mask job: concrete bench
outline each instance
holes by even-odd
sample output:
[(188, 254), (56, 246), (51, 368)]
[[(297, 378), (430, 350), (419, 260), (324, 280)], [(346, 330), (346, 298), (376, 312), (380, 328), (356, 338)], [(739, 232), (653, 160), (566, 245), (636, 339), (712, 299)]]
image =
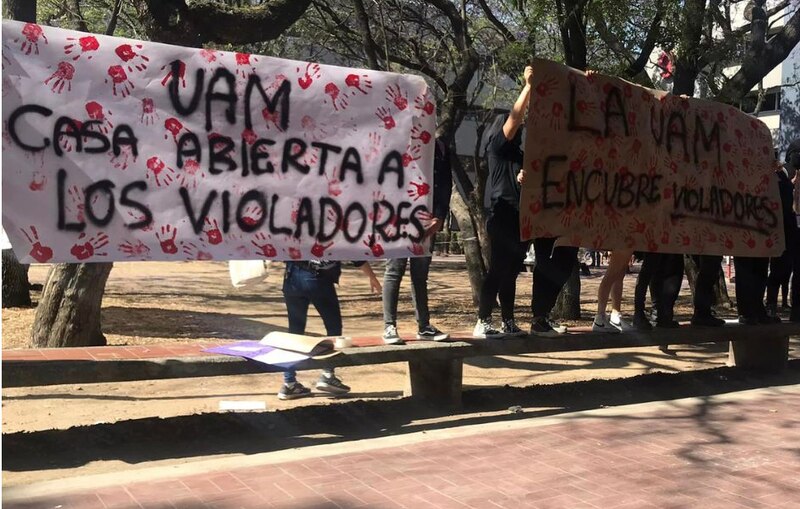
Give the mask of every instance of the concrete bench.
[[(526, 337), (497, 340), (480, 340), (465, 336), (454, 337), (451, 341), (438, 343), (413, 341), (403, 346), (376, 345), (378, 338), (362, 338), (360, 343), (374, 346), (358, 346), (342, 350), (342, 354), (323, 360), (310, 359), (297, 365), (296, 370), (315, 370), (321, 368), (408, 362), (408, 374), (405, 394), (437, 405), (458, 406), (461, 400), (463, 358), (473, 357), (528, 354), (643, 347), (664, 345), (730, 342), (731, 363), (744, 368), (779, 372), (788, 362), (789, 336), (800, 335), (800, 324), (790, 323), (754, 326), (743, 326), (732, 322), (720, 328), (707, 328), (684, 325), (676, 329), (659, 329), (648, 332), (627, 332), (620, 334), (595, 333), (584, 327), (555, 338)], [(238, 357), (204, 354), (200, 356), (201, 344), (178, 355), (162, 354), (150, 357), (143, 355), (138, 358), (102, 358), (71, 355), (71, 349), (51, 349), (53, 356), (43, 355), (41, 359), (20, 358), (25, 351), (3, 351), (2, 384), (7, 387), (134, 381), (140, 380), (238, 375), (280, 371), (280, 369)], [(98, 355), (112, 347), (95, 347)], [(81, 351), (93, 351), (82, 347)]]

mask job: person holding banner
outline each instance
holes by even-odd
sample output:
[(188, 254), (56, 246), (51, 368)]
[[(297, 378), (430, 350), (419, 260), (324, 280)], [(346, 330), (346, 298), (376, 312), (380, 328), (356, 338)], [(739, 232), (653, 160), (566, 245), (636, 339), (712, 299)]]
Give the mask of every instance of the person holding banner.
[[(450, 336), (430, 324), (430, 315), (428, 305), (427, 282), (432, 256), (409, 258), (404, 258), (387, 260), (383, 283), (384, 343), (400, 345), (405, 344), (398, 334), (396, 324), (399, 289), (406, 267), (409, 262), (412, 284), (412, 296), (418, 328), (416, 339), (423, 340), (445, 341)], [(438, 137), (435, 142), (433, 189), (433, 216), (430, 223), (426, 228), (423, 241), (430, 239), (431, 251), (436, 233), (441, 230), (448, 215), (452, 188), (452, 179), (450, 161), (450, 154), (446, 143)]]
[[(602, 332), (617, 333), (623, 331), (623, 322), (620, 314), (623, 287), (623, 283), (633, 251), (624, 249), (612, 251), (608, 263), (607, 270), (598, 288), (598, 304), (597, 313), (593, 325), (593, 332)], [(606, 311), (610, 295), (612, 303), (612, 309), (611, 316), (607, 318)]]
[[(342, 319), (339, 301), (335, 286), (338, 282), (341, 272), (341, 262), (319, 261), (287, 261), (283, 287), (283, 291), (289, 322), (289, 334), (305, 334), (309, 304), (313, 304), (322, 319), (328, 336), (338, 336), (342, 334)], [(296, 381), (296, 370), (289, 369), (284, 372), (284, 382), (278, 394), (280, 400), (289, 400), (310, 396), (311, 390)], [(334, 395), (346, 394), (351, 389), (335, 376), (333, 368), (324, 370), (316, 384), (316, 389)], [(369, 278), (371, 289), (375, 294), (381, 294), (381, 285), (368, 262), (352, 262)]]
[[(521, 336), (526, 334), (516, 324), (514, 318), (514, 306), (517, 276), (524, 268), (523, 264), (527, 251), (527, 243), (520, 240), (519, 206), (520, 198), (520, 184), (517, 179), (523, 163), (522, 140), (522, 126), (529, 103), (534, 69), (528, 65), (524, 71), (524, 86), (508, 115), (497, 115), (487, 132), (485, 150), (489, 172), (484, 195), (484, 203), (488, 217), (486, 225), (491, 247), (490, 265), (481, 290), (479, 299), (478, 320), (472, 334), (479, 338), (500, 338), (507, 335)], [(491, 316), (497, 297), (501, 303), (502, 331), (493, 328)]]
[[(791, 143), (785, 157), (785, 165), (776, 172), (778, 180), (782, 207), (786, 248), (780, 257), (771, 259), (773, 268), (768, 277), (767, 294), (767, 311), (775, 322), (780, 320), (776, 313), (777, 307), (777, 294), (782, 281), (790, 276), (793, 271), (797, 274), (800, 269), (800, 233), (794, 208), (796, 189), (797, 185), (793, 183), (800, 168), (800, 139)], [(790, 317), (792, 322), (800, 321), (800, 310), (795, 311), (796, 303), (800, 303), (800, 282), (796, 276), (791, 281), (791, 295), (792, 309)]]

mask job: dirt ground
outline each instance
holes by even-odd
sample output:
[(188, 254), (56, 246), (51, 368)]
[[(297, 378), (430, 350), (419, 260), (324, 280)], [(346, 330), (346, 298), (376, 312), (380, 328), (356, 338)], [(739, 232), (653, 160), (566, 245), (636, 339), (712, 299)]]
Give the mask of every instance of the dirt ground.
[[(156, 462), (185, 461), (180, 455), (130, 458), (102, 452), (122, 442), (129, 443), (138, 434), (149, 437), (155, 425), (163, 437), (185, 429), (214, 431), (213, 422), (229, 424), (220, 409), (221, 401), (253, 401), (266, 403), (266, 411), (254, 415), (273, 415), (282, 422), (305, 416), (303, 408), (314, 412), (336, 402), (328, 411), (338, 415), (373, 400), (400, 399), (405, 382), (405, 367), (401, 364), (343, 368), (337, 372), (354, 390), (344, 401), (318, 397), (283, 403), (274, 396), (280, 384), (280, 375), (271, 374), (246, 376), (3, 389), (2, 413), (4, 486)], [(282, 270), (276, 270), (267, 286), (239, 291), (231, 287), (225, 263), (203, 262), (175, 263), (116, 263), (108, 282), (102, 310), (103, 330), (110, 345), (134, 345), (175, 341), (256, 339), (273, 330), (286, 330), (286, 315), (280, 291)], [(667, 355), (654, 348), (468, 359), (464, 372), (465, 390), (568, 384), (588, 380), (609, 380), (653, 373), (673, 373), (724, 367), (728, 355), (724, 345), (677, 347)], [(430, 306), (434, 324), (445, 331), (471, 331), (475, 317), (462, 257), (436, 258), (430, 276)], [(340, 287), (345, 335), (376, 335), (382, 333), (381, 297), (370, 295), (367, 280), (357, 269), (347, 268)], [(35, 309), (3, 309), (2, 348), (26, 348)], [(596, 305), (596, 289), (603, 271), (594, 269), (593, 276), (582, 276), (582, 324), (589, 325)], [(415, 333), (408, 276), (402, 285), (398, 324), (401, 334)], [(518, 280), (517, 319), (524, 327), (529, 323), (530, 274), (524, 273)], [(474, 419), (490, 418), (498, 407), (518, 401), (522, 393), (505, 390), (491, 409), (478, 406), (469, 411)], [(97, 441), (82, 443), (78, 461), (68, 448), (52, 447), (57, 439), (60, 444), (76, 442), (76, 433), (82, 437), (92, 435)], [(676, 309), (681, 318), (688, 318), (690, 298), (687, 284)], [(47, 266), (32, 266), (30, 273), (31, 283), (43, 283)], [(630, 306), (636, 274), (626, 277), (624, 306)], [(312, 310), (309, 326), (310, 333), (323, 333), (322, 322)], [(298, 377), (306, 384), (313, 384), (317, 373), (305, 372)], [(23, 460), (42, 452), (49, 447), (47, 459)], [(298, 433), (287, 433), (288, 442), (297, 446)], [(418, 424), (431, 416), (420, 415), (407, 421)], [(116, 423), (108, 436), (97, 431), (110, 429), (107, 423)], [(211, 454), (242, 452), (234, 450), (206, 451)], [(798, 344), (792, 344), (792, 357), (798, 357)], [(401, 400), (384, 404), (405, 405)], [(674, 382), (663, 383), (668, 390)], [(435, 420), (447, 422), (440, 414)]]

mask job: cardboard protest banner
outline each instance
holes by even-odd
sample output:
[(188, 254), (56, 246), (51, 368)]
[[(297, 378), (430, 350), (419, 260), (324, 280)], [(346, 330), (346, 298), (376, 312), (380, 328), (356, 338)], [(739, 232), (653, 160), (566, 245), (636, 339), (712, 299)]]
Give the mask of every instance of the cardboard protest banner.
[(247, 54), (188, 48), (84, 33), (3, 20), (3, 225), (21, 262), (84, 262), (126, 260), (325, 259), (342, 261), (427, 255), (420, 242), (430, 217), (436, 107), (421, 77), (293, 61)]
[(521, 238), (559, 237), (558, 244), (603, 249), (625, 248), (651, 252), (756, 256), (778, 256), (784, 250), (784, 234), (770, 130), (761, 121), (725, 104), (685, 98), (641, 87), (617, 78), (585, 73), (552, 62), (536, 59), (524, 151), (525, 180), (521, 200)]

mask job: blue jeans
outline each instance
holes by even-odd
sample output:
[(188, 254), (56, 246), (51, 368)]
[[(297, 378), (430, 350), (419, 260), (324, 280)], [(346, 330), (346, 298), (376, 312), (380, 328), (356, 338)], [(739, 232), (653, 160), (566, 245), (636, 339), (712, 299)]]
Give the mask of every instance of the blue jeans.
[[(419, 331), (431, 324), (430, 320), (428, 303), (427, 282), (432, 257), (421, 257), (419, 258), (410, 258), (410, 269), (412, 285), (412, 298), (415, 308), (415, 314)], [(397, 313), (400, 286), (409, 258), (387, 259), (384, 277), (383, 292), (383, 311), (385, 325), (396, 325)]]
[[(289, 322), (289, 333), (298, 334), (305, 334), (309, 304), (313, 304), (323, 321), (328, 336), (338, 336), (342, 334), (342, 320), (340, 307), (334, 279), (326, 275), (325, 271), (313, 272), (288, 262), (283, 285), (283, 291)], [(289, 369), (284, 372), (284, 383), (296, 383), (296, 370)], [(324, 370), (333, 375), (333, 369)]]

